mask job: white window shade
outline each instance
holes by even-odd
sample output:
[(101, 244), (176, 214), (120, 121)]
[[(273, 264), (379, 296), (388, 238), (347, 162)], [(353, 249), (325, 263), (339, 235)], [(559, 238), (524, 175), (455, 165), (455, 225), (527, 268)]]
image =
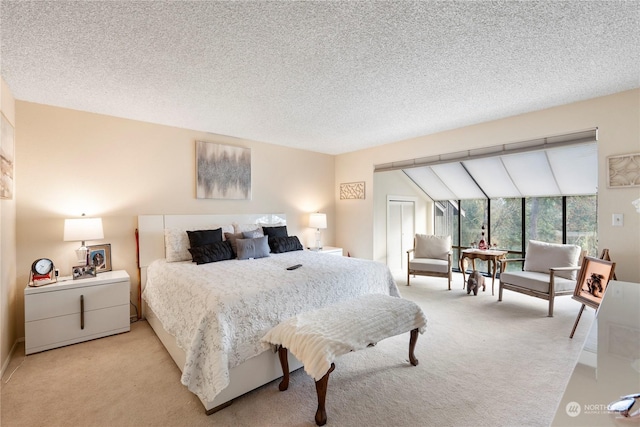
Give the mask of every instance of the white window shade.
[(591, 195), (597, 193), (597, 172), (598, 168), (597, 159), (597, 144), (588, 144), (559, 148), (547, 151), (548, 158), (552, 170), (560, 189), (560, 193), (564, 195)]
[(537, 197), (559, 195), (560, 191), (554, 177), (545, 152), (534, 152), (502, 157), (504, 164), (512, 180), (521, 193), (526, 196)]
[(502, 197), (506, 198), (523, 197), (512, 181), (504, 166), (500, 157), (489, 157), (462, 162), (465, 167), (473, 177), (478, 184), (485, 192), (489, 198), (495, 198)]
[(419, 168), (415, 168), (404, 170), (405, 173), (430, 197), (434, 200), (449, 200), (456, 199), (456, 196), (429, 167), (423, 167)]
[(591, 195), (597, 194), (598, 165), (597, 128), (588, 130), (502, 145), (485, 147), (453, 153), (436, 155), (399, 162), (394, 162), (376, 166), (376, 172), (400, 169), (420, 187), (433, 200), (459, 200), (485, 198), (553, 197), (558, 196)]
[(485, 195), (462, 165), (460, 162), (454, 162), (456, 163), (451, 163), (435, 165), (431, 167), (433, 171), (456, 196), (456, 200), (485, 198)]

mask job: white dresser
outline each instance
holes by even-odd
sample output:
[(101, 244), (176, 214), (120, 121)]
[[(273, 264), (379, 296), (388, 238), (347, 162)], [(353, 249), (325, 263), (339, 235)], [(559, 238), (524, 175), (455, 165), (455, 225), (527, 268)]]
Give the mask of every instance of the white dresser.
[(130, 279), (125, 270), (100, 273), (94, 278), (65, 281), (39, 287), (26, 287), (24, 291), (25, 311), (25, 354), (29, 354), (110, 335), (130, 331), (130, 311), (129, 307)]

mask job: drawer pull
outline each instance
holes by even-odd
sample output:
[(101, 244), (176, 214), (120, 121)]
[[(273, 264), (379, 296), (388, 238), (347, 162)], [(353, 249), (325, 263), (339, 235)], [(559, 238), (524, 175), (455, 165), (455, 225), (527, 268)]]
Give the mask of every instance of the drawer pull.
[(81, 295), (80, 297), (81, 321), (81, 328), (83, 331), (84, 327), (84, 295)]

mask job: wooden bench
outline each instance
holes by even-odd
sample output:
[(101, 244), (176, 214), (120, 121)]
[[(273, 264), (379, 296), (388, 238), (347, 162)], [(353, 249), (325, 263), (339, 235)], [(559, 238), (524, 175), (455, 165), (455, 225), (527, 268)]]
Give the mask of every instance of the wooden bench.
[(287, 390), (289, 383), (289, 370), (287, 356), (287, 349), (303, 363), (305, 371), (315, 380), (318, 403), (315, 419), (317, 425), (322, 426), (327, 420), (325, 401), (329, 376), (335, 368), (334, 360), (338, 356), (374, 345), (383, 339), (410, 331), (409, 360), (412, 366), (419, 365), (414, 353), (419, 333), (423, 333), (426, 327), (426, 318), (418, 305), (411, 301), (405, 299), (376, 294), (363, 296), (298, 315), (281, 323), (269, 331), (262, 340), (277, 347), (283, 371), (283, 378), (279, 385), (281, 391)]

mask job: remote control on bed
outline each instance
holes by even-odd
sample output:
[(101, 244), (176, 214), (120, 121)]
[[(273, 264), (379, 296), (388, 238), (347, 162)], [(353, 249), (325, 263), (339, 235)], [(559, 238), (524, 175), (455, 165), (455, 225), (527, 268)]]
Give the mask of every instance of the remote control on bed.
[(296, 264), (298, 265), (294, 265), (286, 268), (288, 269), (286, 270), (294, 270), (302, 266), (302, 264)]

